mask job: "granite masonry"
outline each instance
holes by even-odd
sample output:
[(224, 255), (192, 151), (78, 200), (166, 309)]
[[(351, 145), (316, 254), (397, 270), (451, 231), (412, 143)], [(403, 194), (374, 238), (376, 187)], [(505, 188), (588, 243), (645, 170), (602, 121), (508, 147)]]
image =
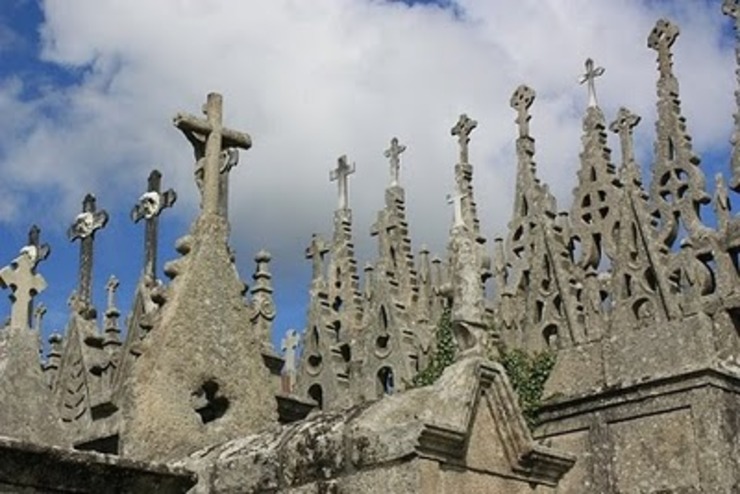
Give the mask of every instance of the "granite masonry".
[[(44, 307), (33, 300), (47, 287), (41, 269), (51, 251), (35, 225), (18, 256), (0, 270), (0, 286), (11, 294), (11, 315), (0, 331), (0, 492), (177, 493), (496, 493), (639, 494), (740, 493), (740, 220), (731, 213), (730, 194), (740, 191), (740, 42), (737, 50), (739, 86), (728, 183), (718, 174), (711, 196), (681, 108), (679, 83), (673, 72), (672, 48), (680, 28), (661, 18), (649, 34), (646, 45), (656, 52), (658, 65), (656, 138), (649, 186), (644, 184), (632, 141), (641, 118), (622, 107), (610, 122), (598, 104), (596, 82), (605, 70), (587, 59), (581, 81), (587, 89), (579, 172), (570, 211), (563, 211), (536, 173), (534, 140), (529, 125), (536, 92), (525, 84), (515, 89), (510, 101), (515, 116), (517, 176), (513, 212), (507, 233), (489, 243), (479, 223), (469, 149), (477, 121), (463, 114), (450, 130), (459, 147), (449, 201), (453, 214), (447, 251), (435, 257), (424, 247), (414, 251), (400, 171), (406, 146), (394, 136), (384, 154), (390, 170), (384, 205), (370, 231), (378, 245), (377, 257), (360, 271), (356, 258), (349, 181), (357, 166), (344, 154), (329, 175), (339, 191), (332, 235), (309, 238), (305, 254), (312, 266), (305, 329), (286, 331), (279, 353), (271, 343), (275, 314), (269, 252), (258, 251), (250, 289), (240, 276), (229, 244), (228, 183), (242, 152), (251, 148), (251, 136), (224, 125), (222, 96), (209, 93), (202, 116), (179, 113), (172, 122), (194, 149), (194, 177), (201, 195), (201, 212), (175, 247), (181, 256), (164, 264), (167, 281), (157, 279), (158, 223), (178, 197), (154, 170), (130, 217), (144, 225), (143, 268), (125, 321), (116, 303), (118, 279), (108, 280), (106, 309), (99, 313), (91, 299), (96, 235), (104, 235), (109, 216), (89, 194), (67, 233), (80, 244), (79, 282), (69, 301), (69, 318), (64, 334), (52, 334), (46, 358), (38, 359)], [(511, 350), (552, 353), (556, 358), (531, 430), (500, 357)], [(439, 353), (437, 327), (446, 316), (457, 348), (455, 359), (435, 382), (421, 386), (416, 379)], [(740, 1), (725, 0), (721, 9), (740, 29)], [(617, 164), (607, 145), (607, 131), (614, 131), (621, 147)], [(712, 207), (717, 226), (707, 226), (699, 213)]]

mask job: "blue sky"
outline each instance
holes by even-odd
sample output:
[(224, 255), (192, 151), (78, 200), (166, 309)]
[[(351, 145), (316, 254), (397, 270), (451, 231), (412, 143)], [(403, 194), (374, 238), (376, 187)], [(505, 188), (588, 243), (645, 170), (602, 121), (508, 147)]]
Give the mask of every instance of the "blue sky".
[[(159, 264), (175, 257), (173, 241), (187, 230), (198, 208), (189, 147), (169, 121), (178, 110), (196, 113), (209, 90), (224, 92), (227, 124), (250, 133), (255, 144), (232, 174), (231, 221), (240, 274), (248, 281), (254, 269), (253, 255), (263, 247), (271, 251), (278, 310), (277, 335), (292, 327), (302, 330), (310, 267), (302, 255), (313, 231), (330, 237), (336, 190), (327, 177), (338, 156), (345, 153), (358, 164), (350, 188), (360, 266), (373, 258), (376, 248), (367, 231), (382, 203), (388, 167), (381, 153), (395, 134), (409, 147), (403, 157), (402, 182), (406, 187), (414, 248), (426, 242), (436, 253), (444, 250), (450, 213), (443, 199), (452, 186), (455, 144), (448, 134), (459, 113), (466, 112), (479, 121), (471, 147), (481, 220), (488, 238), (504, 234), (512, 202), (514, 115), (507, 105), (512, 90), (524, 81), (538, 91), (531, 124), (537, 142), (540, 173), (558, 197), (560, 207), (567, 208), (578, 165), (580, 121), (585, 105), (585, 91), (575, 83), (588, 55), (608, 69), (598, 85), (599, 100), (609, 119), (625, 104), (644, 117), (637, 131), (639, 158), (648, 170), (655, 112), (655, 55), (644, 44), (655, 20), (667, 15), (681, 26), (682, 34), (675, 46), (676, 71), (682, 83), (683, 108), (710, 186), (717, 171), (726, 172), (734, 106), (734, 35), (717, 2), (656, 1), (524, 0), (469, 0), (453, 2), (386, 2), (379, 0), (322, 0), (312, 3), (281, 1), (254, 3), (175, 1), (6, 0), (0, 19), (0, 176), (0, 262), (10, 262), (24, 244), (29, 224), (38, 223), (54, 252), (40, 268), (50, 287), (39, 299), (49, 307), (44, 332), (63, 329), (68, 313), (65, 301), (76, 283), (78, 244), (69, 244), (64, 235), (86, 192), (94, 192), (112, 219), (96, 240), (95, 290), (98, 309), (104, 309), (104, 284), (111, 273), (122, 279), (118, 306), (126, 312), (142, 263), (143, 227), (128, 220), (130, 208), (144, 189), (149, 170), (155, 166), (163, 170), (165, 187), (175, 186), (180, 197), (175, 208), (163, 214)], [(618, 143), (610, 137), (614, 162), (619, 162)]]

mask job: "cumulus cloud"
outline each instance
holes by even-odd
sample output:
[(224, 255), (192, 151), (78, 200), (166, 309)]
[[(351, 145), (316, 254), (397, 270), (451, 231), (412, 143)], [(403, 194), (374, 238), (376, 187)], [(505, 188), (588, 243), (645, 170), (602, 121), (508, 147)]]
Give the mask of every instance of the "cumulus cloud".
[(78, 84), (47, 88), (36, 100), (21, 99), (22, 83), (10, 77), (0, 83), (0, 110), (12, 110), (18, 121), (0, 120), (5, 139), (0, 146), (0, 221), (21, 221), (20, 214), (31, 215), (33, 191), (45, 187), (58, 191), (60, 207), (54, 210), (67, 223), (87, 189), (99, 192), (110, 209), (130, 207), (152, 166), (157, 165), (180, 192), (179, 215), (192, 216), (197, 206), (189, 144), (171, 127), (170, 118), (180, 110), (196, 113), (209, 90), (224, 93), (226, 125), (250, 133), (254, 143), (232, 175), (232, 218), (235, 245), (243, 263), (262, 246), (273, 251), (275, 269), (288, 281), (308, 274), (301, 255), (313, 231), (330, 233), (337, 192), (327, 178), (339, 155), (346, 153), (358, 166), (350, 186), (359, 256), (369, 258), (376, 249), (368, 233), (388, 180), (388, 167), (382, 153), (394, 135), (408, 146), (401, 169), (415, 248), (425, 241), (436, 251), (444, 249), (451, 213), (443, 198), (452, 188), (457, 145), (448, 132), (463, 111), (480, 122), (471, 145), (479, 213), (487, 236), (502, 235), (510, 213), (515, 172), (513, 111), (507, 106), (511, 91), (525, 82), (539, 93), (533, 109), (532, 131), (537, 140), (539, 171), (566, 208), (575, 182), (586, 93), (576, 82), (588, 55), (608, 70), (598, 82), (599, 101), (609, 117), (623, 104), (645, 117), (637, 133), (643, 159), (648, 161), (655, 109), (655, 54), (645, 46), (648, 33), (659, 17), (668, 16), (681, 26), (682, 34), (675, 46), (676, 69), (681, 81), (685, 112), (698, 149), (726, 146), (732, 123), (734, 79), (733, 45), (721, 37), (727, 23), (718, 7), (701, 2), (613, 2), (586, 0), (460, 0), (453, 6), (369, 0), (272, 0), (268, 2), (229, 2), (225, 0), (95, 0), (45, 0), (40, 58), (81, 74)]

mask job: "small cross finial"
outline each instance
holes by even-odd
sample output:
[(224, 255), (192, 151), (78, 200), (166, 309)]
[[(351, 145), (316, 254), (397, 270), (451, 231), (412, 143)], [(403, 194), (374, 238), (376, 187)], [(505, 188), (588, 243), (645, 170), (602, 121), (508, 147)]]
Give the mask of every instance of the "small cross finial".
[(317, 234), (313, 234), (312, 237), (311, 242), (307, 248), (305, 254), (306, 258), (312, 260), (312, 280), (316, 280), (320, 279), (323, 273), (323, 258), (325, 254), (329, 252), (329, 248), (323, 238)]
[(615, 121), (610, 124), (610, 131), (617, 133), (620, 137), (622, 152), (623, 163), (627, 164), (634, 161), (634, 153), (632, 139), (633, 129), (639, 124), (641, 117), (631, 112), (626, 107), (621, 107), (618, 112)]
[(453, 205), (453, 228), (465, 226), (462, 210), (462, 202), (467, 194), (459, 193), (453, 194), (448, 194), (446, 198), (447, 199), (447, 203)]
[(281, 342), (281, 346), (284, 356), (284, 363), (282, 371), (284, 381), (284, 391), (290, 394), (293, 390), (295, 385), (296, 365), (296, 352), (300, 339), (296, 330), (291, 329), (286, 332), (286, 335)]
[(661, 78), (670, 77), (672, 68), (671, 63), (671, 48), (678, 36), (680, 32), (678, 27), (667, 19), (659, 19), (648, 37), (648, 47), (657, 51), (658, 55), (658, 59), (659, 71)]
[(343, 210), (348, 208), (348, 176), (355, 173), (356, 167), (355, 163), (349, 164), (346, 155), (343, 155), (338, 158), (337, 168), (330, 172), (330, 181), (338, 181), (338, 209)]
[(580, 85), (586, 83), (588, 88), (588, 107), (598, 107), (595, 88), (595, 79), (603, 75), (606, 70), (602, 67), (595, 67), (594, 61), (589, 57), (585, 62), (585, 72), (579, 80)]
[(119, 280), (115, 276), (111, 274), (106, 285), (107, 297), (107, 309), (110, 310), (115, 308), (115, 294), (120, 284)]
[(393, 137), (390, 144), (390, 148), (384, 151), (384, 156), (390, 159), (390, 170), (391, 180), (390, 187), (398, 186), (399, 184), (400, 155), (406, 150), (406, 146), (399, 144), (399, 140), (395, 137)]
[(46, 243), (40, 243), (40, 228), (35, 224), (30, 227), (28, 235), (28, 244), (22, 248), (20, 252), (28, 256), (31, 260), (33, 267), (35, 268), (40, 261), (47, 259), (51, 252), (50, 246)]
[(470, 135), (477, 126), (477, 121), (471, 119), (465, 114), (461, 114), (455, 126), (451, 130), (451, 135), (458, 137), (458, 143), (460, 147), (460, 164), (469, 164), (469, 149)]
[(529, 121), (531, 117), (528, 111), (532, 105), (536, 97), (536, 93), (533, 89), (526, 85), (520, 85), (514, 92), (510, 100), (510, 106), (517, 111), (517, 119), (516, 121), (519, 127), (519, 133), (520, 137), (525, 137), (529, 136)]
[(131, 217), (135, 224), (142, 219), (146, 220), (144, 275), (153, 280), (156, 276), (156, 264), (158, 237), (158, 218), (162, 211), (173, 206), (177, 199), (177, 195), (173, 188), (161, 193), (161, 185), (162, 173), (155, 169), (149, 174), (147, 191), (141, 195), (131, 212)]

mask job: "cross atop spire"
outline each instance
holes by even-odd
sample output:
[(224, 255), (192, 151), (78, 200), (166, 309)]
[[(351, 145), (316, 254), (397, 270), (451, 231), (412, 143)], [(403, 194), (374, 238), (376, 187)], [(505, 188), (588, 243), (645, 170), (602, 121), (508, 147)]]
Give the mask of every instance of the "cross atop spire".
[[(632, 174), (638, 170), (633, 170), (635, 157), (634, 154), (633, 133), (633, 129), (640, 123), (641, 117), (629, 111), (627, 108), (621, 107), (614, 122), (610, 123), (610, 130), (618, 134), (620, 138), (623, 166)], [(639, 180), (639, 172), (637, 177)]]
[(666, 19), (659, 19), (648, 37), (648, 47), (657, 51), (659, 67), (661, 77), (669, 76), (672, 73), (671, 60), (672, 55), (670, 50), (680, 32), (678, 26)]
[(330, 172), (330, 181), (338, 181), (338, 209), (343, 210), (348, 209), (348, 176), (355, 173), (356, 167), (355, 163), (349, 164), (346, 155), (343, 155), (338, 158), (337, 168)]
[(202, 209), (205, 214), (219, 214), (221, 201), (219, 187), (223, 163), (222, 150), (230, 148), (250, 149), (251, 145), (251, 139), (248, 134), (223, 127), (223, 97), (217, 93), (210, 93), (207, 97), (207, 101), (203, 108), (205, 119), (182, 113), (177, 114), (173, 121), (174, 125), (183, 132), (194, 148), (197, 162), (202, 162), (203, 176), (203, 186)]
[(390, 148), (384, 151), (384, 156), (390, 159), (390, 169), (391, 181), (390, 186), (394, 187), (399, 185), (400, 155), (406, 150), (406, 146), (399, 144), (399, 138), (393, 137), (390, 144)]
[(28, 255), (32, 262), (34, 269), (39, 262), (46, 259), (50, 255), (51, 249), (47, 243), (40, 244), (40, 228), (35, 224), (30, 227), (28, 235), (28, 244), (21, 249), (21, 253)]
[(461, 114), (456, 124), (451, 130), (451, 135), (458, 137), (458, 143), (460, 147), (460, 164), (469, 164), (469, 151), (468, 147), (470, 140), (470, 135), (477, 126), (477, 121), (471, 119), (465, 114)]
[(533, 89), (526, 85), (520, 85), (514, 92), (510, 100), (510, 106), (517, 111), (517, 117), (516, 122), (519, 128), (519, 137), (529, 137), (529, 123), (531, 116), (529, 110), (535, 100), (536, 94)]
[(312, 260), (312, 280), (315, 281), (320, 279), (323, 273), (323, 260), (324, 256), (329, 250), (327, 244), (321, 236), (313, 233), (311, 242), (307, 248), (305, 254), (306, 258)]
[(47, 286), (43, 276), (34, 272), (34, 265), (29, 255), (21, 253), (10, 265), (0, 269), (0, 288), (8, 288), (12, 291), (10, 297), (12, 304), (10, 322), (12, 327), (25, 329), (30, 327), (30, 322), (33, 298), (44, 290)]
[(598, 105), (595, 88), (595, 79), (603, 75), (606, 70), (602, 67), (595, 67), (594, 61), (590, 58), (587, 58), (585, 62), (585, 72), (579, 80), (579, 84), (587, 84), (588, 90), (588, 108), (597, 107)]
[(161, 181), (162, 175), (158, 170), (154, 170), (149, 174), (147, 191), (141, 195), (138, 201), (131, 211), (131, 218), (136, 223), (142, 219), (146, 219), (145, 251), (144, 276), (151, 280), (156, 279), (156, 264), (158, 237), (158, 218), (163, 209), (172, 207), (176, 201), (177, 195), (173, 189), (169, 189), (165, 192), (161, 192)]
[(87, 193), (82, 204), (82, 212), (78, 214), (67, 232), (70, 241), (80, 240), (80, 251), (79, 284), (77, 292), (77, 300), (80, 309), (87, 310), (91, 309), (91, 292), (94, 236), (96, 231), (104, 227), (108, 221), (108, 213), (104, 210), (97, 210), (95, 196)]
[(119, 280), (114, 276), (116, 275), (111, 275), (106, 285), (107, 299), (107, 310), (115, 309), (116, 306), (115, 301), (115, 295), (118, 288), (120, 284)]

